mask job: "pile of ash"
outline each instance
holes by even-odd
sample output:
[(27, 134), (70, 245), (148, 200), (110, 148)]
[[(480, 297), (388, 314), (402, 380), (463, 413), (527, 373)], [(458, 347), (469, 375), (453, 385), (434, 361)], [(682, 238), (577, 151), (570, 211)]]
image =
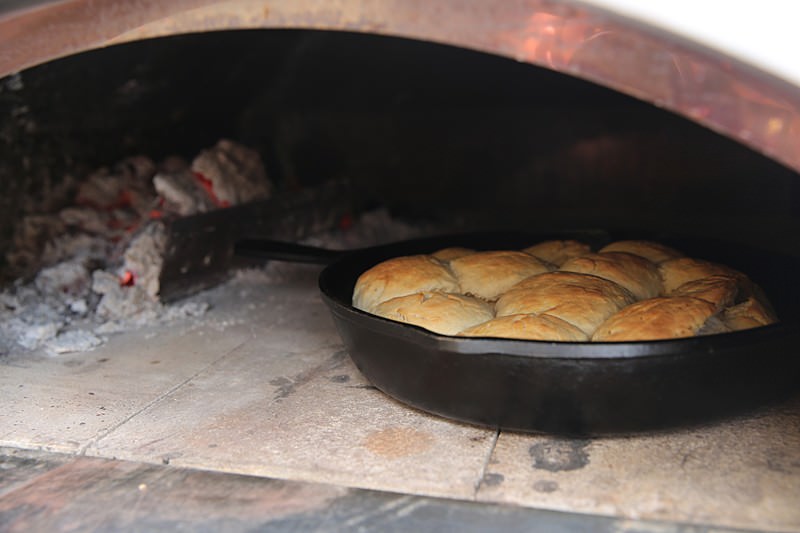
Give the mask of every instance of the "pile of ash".
[[(97, 170), (78, 185), (72, 204), (54, 213), (27, 215), (15, 226), (14, 247), (6, 254), (6, 267), (0, 278), (12, 280), (0, 289), (0, 355), (36, 353), (51, 354), (87, 351), (105, 343), (110, 335), (168, 322), (205, 316), (214, 294), (206, 292), (166, 305), (159, 297), (161, 275), (168, 240), (167, 225), (178, 218), (270, 198), (274, 188), (256, 151), (226, 140), (202, 152), (190, 163), (174, 156), (157, 163), (144, 156), (127, 158), (110, 169)], [(328, 222), (313, 223), (305, 236), (296, 235), (302, 243), (336, 249), (351, 249), (438, 233), (445, 229), (436, 224), (405, 221), (392, 216), (385, 208), (364, 213), (338, 228)], [(309, 276), (308, 266), (270, 261), (265, 267), (238, 272), (229, 282), (232, 290), (244, 291), (249, 284), (281, 284)]]
[(270, 197), (273, 187), (257, 152), (228, 140), (221, 140), (215, 146), (203, 151), (190, 163), (180, 158), (170, 157), (158, 164), (144, 156), (128, 158), (111, 168), (98, 169), (78, 186), (73, 204), (53, 214), (27, 215), (16, 225), (12, 248), (6, 255), (6, 267), (2, 277), (13, 280), (0, 290), (0, 355), (42, 349), (53, 354), (87, 350), (102, 344), (108, 334), (142, 326), (149, 323), (203, 315), (208, 305), (194, 300), (167, 306), (159, 301), (159, 276), (166, 238), (163, 220), (200, 213)]

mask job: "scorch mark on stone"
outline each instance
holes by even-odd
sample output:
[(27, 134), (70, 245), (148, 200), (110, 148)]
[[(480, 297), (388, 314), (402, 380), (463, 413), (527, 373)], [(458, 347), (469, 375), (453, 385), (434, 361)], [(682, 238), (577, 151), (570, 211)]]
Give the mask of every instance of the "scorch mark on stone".
[(557, 491), (559, 487), (558, 483), (554, 481), (550, 480), (540, 480), (534, 483), (533, 487), (535, 491), (543, 493), (551, 493)]
[(575, 470), (582, 468), (589, 463), (589, 457), (586, 451), (589, 441), (585, 440), (574, 440), (553, 439), (533, 444), (529, 449), (529, 453), (533, 459), (533, 467), (552, 472)]
[(497, 486), (503, 483), (504, 479), (504, 475), (499, 473), (486, 473), (483, 477), (481, 484), (485, 486), (492, 487)]
[(364, 439), (364, 447), (375, 454), (390, 459), (395, 459), (407, 456), (421, 453), (429, 449), (433, 443), (433, 437), (428, 433), (413, 428), (405, 427), (391, 427), (381, 430), (372, 432)]
[(344, 362), (346, 355), (346, 351), (338, 350), (331, 356), (318, 365), (307, 370), (290, 377), (281, 376), (270, 380), (268, 384), (278, 387), (273, 398), (276, 402), (282, 400), (294, 393), (297, 388), (309, 382), (318, 376), (337, 368)]

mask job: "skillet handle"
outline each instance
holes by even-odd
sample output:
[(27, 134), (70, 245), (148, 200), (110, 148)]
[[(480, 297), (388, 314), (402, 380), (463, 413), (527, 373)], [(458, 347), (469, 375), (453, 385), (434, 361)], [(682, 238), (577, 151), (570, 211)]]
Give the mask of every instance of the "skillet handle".
[(258, 259), (327, 265), (334, 260), (347, 253), (346, 251), (332, 250), (288, 242), (265, 239), (247, 239), (236, 242), (234, 246), (234, 254), (238, 256)]

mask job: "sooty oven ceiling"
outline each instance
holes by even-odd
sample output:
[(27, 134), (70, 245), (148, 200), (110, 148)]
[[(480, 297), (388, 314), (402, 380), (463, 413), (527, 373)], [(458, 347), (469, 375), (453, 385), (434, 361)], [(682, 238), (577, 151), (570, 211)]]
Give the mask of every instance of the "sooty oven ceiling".
[(2, 187), (4, 243), (21, 206), (29, 211), (47, 208), (63, 172), (80, 173), (135, 153), (158, 158), (171, 154), (190, 155), (226, 136), (258, 149), (273, 180), (286, 189), (341, 178), (350, 179), (364, 202), (418, 217), (465, 219), (479, 227), (615, 227), (693, 232), (717, 232), (743, 240), (763, 240), (765, 235), (774, 236), (774, 246), (787, 248), (781, 236), (793, 227), (798, 194), (793, 172), (682, 118), (614, 91), (542, 68), (470, 50), (403, 39), (351, 33), (296, 30), (202, 33), (149, 40), (88, 52), (47, 63), (6, 79), (0, 97), (7, 119), (3, 122)]

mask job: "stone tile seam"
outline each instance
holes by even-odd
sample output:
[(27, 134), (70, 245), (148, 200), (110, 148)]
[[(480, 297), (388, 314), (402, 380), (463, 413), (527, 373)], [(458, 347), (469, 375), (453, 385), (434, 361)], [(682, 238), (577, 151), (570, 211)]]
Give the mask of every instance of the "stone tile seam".
[[(75, 455), (80, 456), (85, 456), (90, 448), (94, 447), (107, 437), (124, 425), (136, 417), (150, 409), (172, 395), (202, 374), (222, 361), (238, 351), (252, 340), (249, 338), (244, 340), (188, 377), (167, 390), (128, 416), (111, 427), (98, 433), (79, 448)], [(97, 453), (96, 457), (104, 457)]]
[(488, 451), (485, 456), (480, 468), (478, 474), (474, 487), (472, 498), (473, 502), (478, 500), (478, 494), (483, 483), (484, 476), (486, 475), (491, 459), (494, 454), (501, 431), (499, 428), (494, 430), (494, 433)]

